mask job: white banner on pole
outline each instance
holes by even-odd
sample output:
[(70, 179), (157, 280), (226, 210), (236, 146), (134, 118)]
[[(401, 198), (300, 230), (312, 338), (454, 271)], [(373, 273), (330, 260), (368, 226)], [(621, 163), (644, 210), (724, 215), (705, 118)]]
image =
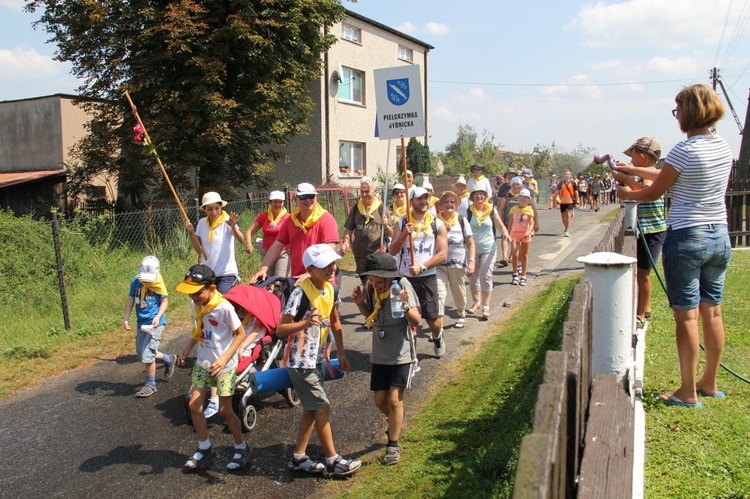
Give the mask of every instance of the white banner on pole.
[(379, 138), (383, 140), (406, 137), (420, 137), (425, 135), (425, 117), (421, 85), (421, 71), (419, 65), (375, 69), (374, 74), (377, 114), (377, 127)]

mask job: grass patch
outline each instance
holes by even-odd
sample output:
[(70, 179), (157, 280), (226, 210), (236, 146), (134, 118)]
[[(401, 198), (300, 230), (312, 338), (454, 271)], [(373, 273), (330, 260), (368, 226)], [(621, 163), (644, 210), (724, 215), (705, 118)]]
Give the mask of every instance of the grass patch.
[[(750, 401), (750, 386), (722, 369), (719, 373), (719, 387), (728, 396), (723, 401), (702, 397), (703, 409), (695, 410), (667, 407), (654, 400), (659, 393), (676, 389), (679, 385), (679, 370), (674, 337), (674, 322), (665, 295), (658, 282), (652, 278), (653, 284), (652, 305), (655, 319), (651, 323), (648, 330), (645, 372), (646, 444), (645, 497), (750, 498), (750, 434), (748, 430)], [(750, 303), (747, 299), (747, 283), (750, 279), (750, 251), (734, 251), (728, 273), (722, 307), (726, 333), (726, 344), (723, 363), (745, 378), (750, 378), (750, 357), (746, 354), (750, 348)], [(702, 355), (698, 368), (700, 377), (705, 359)]]
[(382, 467), (378, 462), (363, 468), (351, 482), (351, 487), (341, 493), (341, 497), (511, 497), (521, 439), (531, 430), (538, 385), (542, 378), (546, 350), (560, 350), (562, 325), (566, 317), (571, 292), (578, 278), (572, 277), (555, 281), (546, 289), (527, 302), (505, 321), (506, 325), (479, 347), (450, 365), (456, 372), (434, 388), (434, 392), (421, 410), (410, 419), (400, 442), (404, 448), (401, 464), (391, 467)]

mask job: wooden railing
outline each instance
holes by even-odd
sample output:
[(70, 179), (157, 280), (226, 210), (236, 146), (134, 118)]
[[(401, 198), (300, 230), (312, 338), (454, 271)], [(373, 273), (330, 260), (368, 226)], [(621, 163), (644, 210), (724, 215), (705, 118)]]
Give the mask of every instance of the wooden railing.
[[(538, 390), (532, 433), (522, 439), (514, 488), (514, 498), (632, 497), (634, 413), (629, 395), (622, 381), (610, 374), (590, 374), (592, 330), (592, 284), (584, 278), (575, 286), (562, 334), (562, 351), (547, 351), (543, 381)], [(632, 230), (624, 228), (624, 211), (622, 208), (595, 252), (615, 252), (635, 257), (635, 235)]]

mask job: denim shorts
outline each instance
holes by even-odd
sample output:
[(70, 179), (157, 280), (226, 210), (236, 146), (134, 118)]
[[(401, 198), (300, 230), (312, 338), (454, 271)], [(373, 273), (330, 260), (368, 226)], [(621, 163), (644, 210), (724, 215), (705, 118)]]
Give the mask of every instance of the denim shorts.
[(668, 229), (662, 252), (668, 300), (672, 309), (689, 310), (697, 308), (702, 301), (715, 306), (722, 302), (726, 273), (731, 257), (731, 246), (726, 225), (707, 224), (678, 230)]
[(162, 325), (155, 328), (151, 334), (145, 332), (140, 329), (143, 324), (137, 324), (136, 341), (136, 353), (141, 363), (150, 364), (155, 362), (155, 357), (158, 351), (160, 345), (160, 341), (165, 327)]

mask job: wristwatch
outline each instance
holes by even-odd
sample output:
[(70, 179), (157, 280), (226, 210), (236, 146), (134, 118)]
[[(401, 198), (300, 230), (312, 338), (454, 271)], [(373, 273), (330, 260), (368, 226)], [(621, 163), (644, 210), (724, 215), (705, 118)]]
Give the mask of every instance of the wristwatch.
[(426, 265), (421, 265), (420, 268), (420, 274), (426, 272), (428, 269), (424, 266)]

